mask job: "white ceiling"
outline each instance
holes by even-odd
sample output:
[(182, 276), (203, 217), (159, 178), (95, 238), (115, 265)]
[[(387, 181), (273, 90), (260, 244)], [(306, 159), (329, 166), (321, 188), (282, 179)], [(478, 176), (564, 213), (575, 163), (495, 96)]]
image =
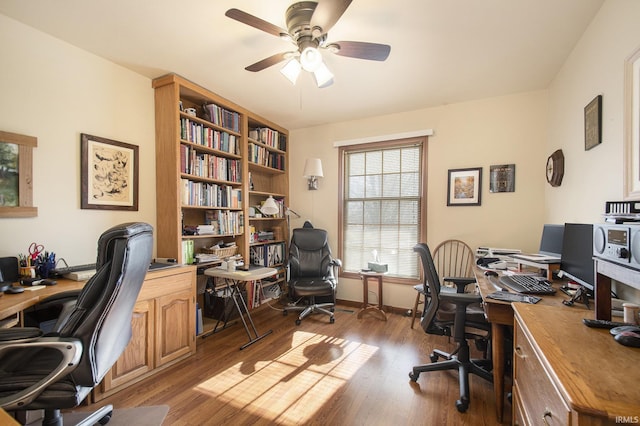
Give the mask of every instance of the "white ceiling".
[(328, 41), (352, 40), (389, 44), (392, 52), (384, 63), (337, 56), (325, 51), (325, 61), (336, 77), (332, 86), (318, 90), (311, 75), (303, 72), (294, 87), (279, 73), (280, 64), (257, 73), (245, 71), (244, 67), (273, 54), (291, 50), (290, 43), (226, 17), (225, 10), (235, 7), (286, 29), (283, 12), (295, 1), (286, 0), (0, 0), (0, 12), (8, 16), (151, 78), (174, 72), (289, 129), (423, 108), (464, 101), (546, 88), (605, 0), (354, 0), (329, 34)]

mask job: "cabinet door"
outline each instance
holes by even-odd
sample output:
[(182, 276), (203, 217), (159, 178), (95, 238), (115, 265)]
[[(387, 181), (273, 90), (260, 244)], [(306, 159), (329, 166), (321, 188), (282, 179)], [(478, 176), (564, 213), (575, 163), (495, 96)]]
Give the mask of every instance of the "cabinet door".
[(196, 319), (195, 306), (195, 296), (190, 289), (158, 297), (156, 301), (156, 367), (160, 366), (184, 355), (195, 352), (195, 323)]
[(112, 368), (107, 374), (104, 379), (102, 387), (103, 392), (107, 392), (144, 374), (154, 369), (154, 328), (153, 324), (154, 312), (154, 305), (153, 300), (145, 300), (136, 302), (132, 317), (132, 336), (128, 345), (120, 357)]

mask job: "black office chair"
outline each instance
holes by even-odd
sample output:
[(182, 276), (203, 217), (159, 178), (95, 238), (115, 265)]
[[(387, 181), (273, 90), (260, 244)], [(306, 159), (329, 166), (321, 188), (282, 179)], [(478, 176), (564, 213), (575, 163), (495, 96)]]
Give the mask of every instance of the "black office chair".
[[(421, 325), (426, 333), (438, 335), (453, 336), (458, 348), (451, 354), (435, 349), (430, 356), (432, 363), (423, 365), (415, 366), (409, 376), (413, 382), (417, 381), (419, 374), (423, 372), (447, 370), (451, 369), (458, 370), (460, 391), (460, 399), (456, 401), (456, 407), (459, 412), (465, 412), (468, 408), (470, 402), (469, 387), (469, 373), (478, 375), (492, 383), (492, 375), (490, 371), (491, 359), (470, 359), (470, 350), (467, 339), (476, 341), (486, 354), (486, 344), (490, 339), (490, 325), (485, 318), (480, 296), (470, 293), (464, 293), (464, 289), (467, 284), (474, 282), (473, 278), (444, 277), (444, 281), (455, 283), (458, 292), (442, 292), (439, 278), (428, 245), (420, 243), (413, 248), (420, 256), (423, 269), (425, 293), (430, 295), (427, 299), (421, 320)], [(440, 357), (445, 360), (439, 362)]]
[[(52, 332), (45, 334), (40, 329), (31, 327), (0, 330), (0, 407), (7, 411), (30, 410), (45, 410), (43, 425), (63, 425), (60, 409), (69, 409), (78, 406), (105, 375), (118, 359), (131, 338), (131, 321), (133, 309), (151, 260), (153, 245), (153, 228), (147, 223), (127, 223), (112, 228), (104, 232), (98, 240), (96, 273), (73, 298), (71, 292), (55, 299), (65, 302), (65, 307)], [(112, 406), (105, 406), (79, 424), (107, 423), (111, 416)]]
[[(302, 311), (296, 320), (296, 324), (300, 325), (302, 319), (313, 313), (322, 313), (330, 316), (330, 324), (335, 322), (334, 314), (336, 298), (336, 292), (338, 269), (342, 265), (340, 260), (332, 257), (325, 230), (308, 227), (294, 229), (289, 249), (288, 265), (290, 276), (288, 282), (289, 295), (292, 300), (296, 301), (296, 305), (286, 306), (283, 310), (283, 315), (287, 315), (289, 310)], [(331, 301), (323, 303), (316, 303), (316, 297), (322, 297)], [(297, 305), (304, 300), (308, 303), (303, 305)]]

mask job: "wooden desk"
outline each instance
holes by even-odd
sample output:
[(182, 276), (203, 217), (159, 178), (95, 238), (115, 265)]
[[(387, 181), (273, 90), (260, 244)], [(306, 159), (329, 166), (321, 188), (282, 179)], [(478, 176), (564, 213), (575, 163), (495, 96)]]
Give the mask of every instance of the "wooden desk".
[[(0, 299), (0, 320), (16, 314), (21, 314), (23, 310), (36, 304), (41, 300), (49, 296), (66, 291), (81, 289), (85, 284), (84, 280), (80, 282), (66, 279), (56, 279), (58, 284), (51, 286), (46, 286), (43, 288), (35, 290), (30, 290), (26, 286), (24, 292), (16, 294), (4, 294)], [(17, 286), (19, 284), (13, 284)]]
[(590, 328), (581, 323), (583, 318), (593, 318), (595, 313), (569, 308), (537, 304), (533, 305), (518, 303), (513, 305), (516, 319), (515, 335), (513, 413), (514, 424), (523, 425), (533, 424), (598, 425), (628, 423), (637, 423), (640, 415), (640, 392), (638, 368), (640, 364), (640, 349), (622, 346), (616, 342), (607, 330)]
[[(483, 304), (487, 320), (491, 323), (492, 335), (492, 356), (495, 400), (496, 404), (496, 414), (498, 421), (502, 422), (504, 407), (504, 400), (505, 396), (504, 385), (505, 345), (504, 347), (505, 331), (506, 327), (512, 327), (514, 323), (514, 316), (512, 304), (488, 298), (486, 296), (491, 293), (497, 291), (495, 287), (484, 274), (484, 270), (476, 266), (474, 272), (477, 283), (477, 287), (483, 300)], [(549, 296), (541, 296), (542, 300), (535, 305), (548, 305), (561, 307), (567, 310), (581, 311), (585, 317), (588, 312), (584, 305), (575, 304), (573, 307), (567, 307), (561, 303), (562, 301), (570, 298), (563, 293), (559, 291), (555, 295)], [(498, 277), (492, 277), (491, 279), (498, 281)]]

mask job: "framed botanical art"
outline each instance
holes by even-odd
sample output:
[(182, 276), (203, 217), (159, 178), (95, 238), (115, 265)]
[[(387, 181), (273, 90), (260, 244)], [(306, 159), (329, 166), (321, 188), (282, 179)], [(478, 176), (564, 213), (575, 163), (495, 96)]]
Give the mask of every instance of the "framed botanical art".
[(481, 205), (482, 169), (483, 168), (467, 168), (463, 169), (450, 169), (448, 172), (447, 206), (477, 206)]
[(139, 163), (138, 146), (86, 134), (81, 134), (81, 209), (129, 210), (138, 211), (138, 195)]

